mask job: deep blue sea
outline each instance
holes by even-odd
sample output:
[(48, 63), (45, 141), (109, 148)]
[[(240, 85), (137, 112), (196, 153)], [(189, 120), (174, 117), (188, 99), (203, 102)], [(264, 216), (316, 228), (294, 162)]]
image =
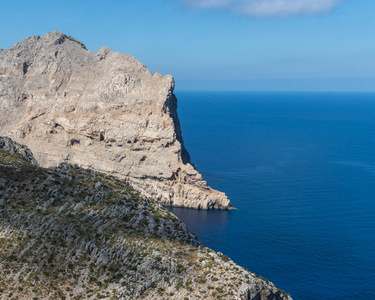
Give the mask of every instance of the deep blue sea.
[(204, 211), (176, 208), (170, 209), (197, 234), (204, 245), (230, 256), (236, 263), (272, 281), (277, 287), (290, 293), (294, 299), (375, 299), (375, 94), (356, 93), (284, 93), (216, 92), (177, 92), (179, 106), (178, 111), (186, 147), (198, 169), (210, 186), (226, 193), (236, 210), (230, 211)]

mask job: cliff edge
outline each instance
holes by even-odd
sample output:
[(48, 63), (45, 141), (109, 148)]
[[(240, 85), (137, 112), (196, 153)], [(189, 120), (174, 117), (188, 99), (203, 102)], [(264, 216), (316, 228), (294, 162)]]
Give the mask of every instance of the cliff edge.
[(210, 188), (191, 163), (189, 155), (184, 146), (177, 111), (177, 99), (173, 93), (174, 81), (170, 75), (163, 76), (158, 72), (153, 74), (140, 62), (128, 54), (121, 54), (105, 47), (95, 52), (88, 51), (84, 44), (60, 32), (54, 31), (41, 36), (28, 37), (10, 49), (0, 49), (0, 135), (7, 136), (30, 148), (40, 166), (45, 167), (56, 166), (63, 162), (75, 164), (126, 179), (138, 190), (162, 204), (205, 209), (217, 208), (222, 209), (231, 209), (231, 204), (225, 194)]

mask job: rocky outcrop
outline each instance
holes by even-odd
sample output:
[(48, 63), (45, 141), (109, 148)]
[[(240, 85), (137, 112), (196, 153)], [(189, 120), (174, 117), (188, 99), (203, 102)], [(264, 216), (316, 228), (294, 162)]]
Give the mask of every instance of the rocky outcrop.
[(107, 46), (95, 52), (88, 51), (82, 43), (59, 32), (51, 32), (40, 37), (36, 36), (27, 38), (10, 49), (0, 50), (0, 135), (8, 136), (31, 149), (40, 165), (46, 167), (56, 166), (63, 162), (72, 163), (127, 179), (134, 187), (163, 204), (206, 209), (214, 208), (229, 209), (231, 205), (225, 194), (211, 189), (202, 178), (190, 161), (190, 157), (184, 146), (177, 114), (177, 99), (173, 93), (174, 81), (170, 75), (163, 76), (158, 72), (153, 74), (141, 63), (132, 56), (111, 51)]
[(3, 149), (8, 152), (15, 154), (21, 155), (26, 161), (31, 163), (35, 165), (39, 165), (38, 164), (29, 148), (16, 142), (15, 142), (9, 138), (5, 137), (0, 137), (0, 148)]
[(111, 176), (67, 164), (48, 169), (41, 168), (28, 162), (21, 156), (0, 150), (0, 299), (173, 299), (218, 299), (291, 300), (290, 296), (265, 279), (247, 271), (222, 254), (203, 247), (195, 235), (190, 232), (182, 222), (166, 209), (151, 199), (142, 196), (126, 183)]

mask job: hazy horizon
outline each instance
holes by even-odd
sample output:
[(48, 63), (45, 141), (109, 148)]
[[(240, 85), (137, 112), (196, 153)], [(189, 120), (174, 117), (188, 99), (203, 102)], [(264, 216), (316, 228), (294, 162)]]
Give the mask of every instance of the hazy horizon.
[(176, 82), (176, 91), (222, 91), (257, 92), (330, 92), (334, 93), (338, 92), (347, 93), (354, 93), (358, 92), (363, 93), (375, 93), (375, 78), (349, 78), (341, 79), (343, 78), (333, 79), (331, 78), (326, 80), (324, 79), (275, 79), (244, 81), (232, 81), (228, 82), (218, 81), (187, 81), (182, 80)]

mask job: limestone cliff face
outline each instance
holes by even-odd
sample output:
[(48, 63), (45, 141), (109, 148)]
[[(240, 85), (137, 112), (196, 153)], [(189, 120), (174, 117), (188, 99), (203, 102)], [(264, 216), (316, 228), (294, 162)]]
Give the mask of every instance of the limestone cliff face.
[(49, 167), (66, 162), (108, 173), (127, 179), (136, 189), (164, 204), (205, 209), (216, 208), (232, 208), (226, 194), (210, 189), (190, 161), (190, 157), (184, 146), (177, 114), (177, 99), (173, 93), (174, 81), (170, 75), (163, 76), (158, 72), (153, 74), (141, 63), (132, 56), (115, 52), (106, 47), (94, 52), (88, 51), (82, 43), (57, 31), (40, 36), (28, 37), (10, 49), (0, 50), (0, 135), (7, 136), (20, 143), (29, 146), (40, 166)]

